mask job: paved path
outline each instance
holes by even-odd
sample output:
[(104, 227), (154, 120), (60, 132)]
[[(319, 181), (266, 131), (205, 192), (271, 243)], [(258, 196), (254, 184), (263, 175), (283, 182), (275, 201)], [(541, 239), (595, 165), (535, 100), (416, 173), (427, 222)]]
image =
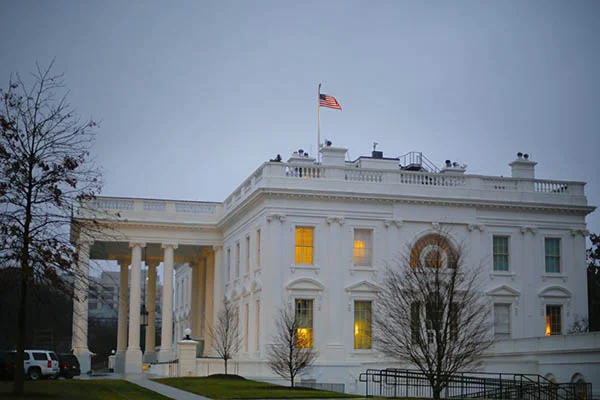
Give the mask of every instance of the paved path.
[(198, 395), (168, 386), (151, 380), (140, 374), (139, 376), (135, 376), (127, 377), (126, 380), (137, 385), (158, 393), (165, 396), (173, 399), (182, 400), (210, 400), (209, 398)]

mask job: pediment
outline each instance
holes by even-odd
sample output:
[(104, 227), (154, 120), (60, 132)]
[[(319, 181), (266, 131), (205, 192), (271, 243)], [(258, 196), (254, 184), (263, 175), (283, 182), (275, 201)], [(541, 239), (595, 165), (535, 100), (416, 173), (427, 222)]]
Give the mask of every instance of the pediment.
[(347, 292), (374, 293), (379, 291), (379, 287), (375, 284), (369, 281), (365, 280), (364, 280), (362, 281), (361, 281), (346, 287), (345, 289)]
[(319, 281), (315, 279), (311, 278), (300, 278), (293, 280), (286, 285), (286, 289), (291, 290), (306, 290), (321, 291), (325, 289), (325, 286)]
[(509, 296), (516, 297), (520, 296), (520, 292), (517, 290), (509, 286), (505, 285), (502, 285), (487, 291), (487, 295), (492, 296)]
[(555, 285), (549, 286), (544, 288), (538, 292), (538, 297), (555, 298), (572, 298), (572, 293), (567, 288), (560, 286)]

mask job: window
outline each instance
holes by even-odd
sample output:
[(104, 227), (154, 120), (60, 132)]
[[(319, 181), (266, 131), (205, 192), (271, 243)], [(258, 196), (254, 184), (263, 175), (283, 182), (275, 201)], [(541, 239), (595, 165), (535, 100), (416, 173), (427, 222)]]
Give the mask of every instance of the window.
[(545, 269), (546, 273), (560, 273), (560, 238), (545, 238)]
[(499, 340), (508, 339), (511, 337), (510, 331), (510, 304), (494, 304), (493, 313), (494, 311), (494, 338)]
[(545, 335), (548, 336), (555, 335), (559, 335), (562, 333), (561, 320), (561, 305), (546, 305), (546, 326)]
[(295, 316), (298, 328), (297, 329), (297, 341), (300, 348), (313, 348), (313, 299), (297, 299), (295, 303)]
[(257, 352), (259, 350), (260, 340), (260, 300), (256, 300), (255, 319), (255, 342)]
[(246, 244), (245, 265), (246, 273), (248, 273), (250, 269), (250, 238), (248, 235), (246, 238)]
[(241, 254), (240, 247), (240, 242), (236, 243), (236, 263), (235, 278), (239, 278), (240, 274), (240, 258)]
[(412, 343), (416, 345), (419, 341), (420, 335), (420, 302), (413, 302), (411, 305), (411, 329)]
[(231, 278), (231, 250), (229, 247), (227, 250), (227, 262), (226, 279), (228, 282)]
[(47, 359), (47, 357), (45, 353), (35, 352), (32, 353), (34, 360), (39, 361), (46, 361)]
[(371, 301), (354, 301), (354, 349), (371, 349), (371, 321), (372, 323), (371, 315), (372, 305)]
[(493, 236), (493, 271), (509, 271), (509, 236)]
[(256, 266), (257, 268), (260, 267), (261, 263), (261, 231), (259, 228), (256, 232)]
[(372, 250), (373, 246), (372, 241), (373, 235), (373, 231), (369, 229), (354, 229), (354, 243), (353, 247), (354, 253), (354, 266), (372, 266)]
[(245, 323), (244, 328), (244, 351), (248, 353), (248, 347), (249, 327), (249, 305), (247, 302), (244, 306), (245, 319), (244, 322)]
[(313, 264), (313, 233), (314, 229), (310, 227), (296, 227), (295, 261), (296, 264)]

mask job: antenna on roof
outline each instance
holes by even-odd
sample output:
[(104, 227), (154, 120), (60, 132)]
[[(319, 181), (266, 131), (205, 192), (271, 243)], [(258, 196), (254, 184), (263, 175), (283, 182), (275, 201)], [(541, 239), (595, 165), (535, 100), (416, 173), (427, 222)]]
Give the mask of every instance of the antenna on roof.
[(376, 146), (380, 143), (377, 142), (373, 142), (373, 151), (376, 151)]

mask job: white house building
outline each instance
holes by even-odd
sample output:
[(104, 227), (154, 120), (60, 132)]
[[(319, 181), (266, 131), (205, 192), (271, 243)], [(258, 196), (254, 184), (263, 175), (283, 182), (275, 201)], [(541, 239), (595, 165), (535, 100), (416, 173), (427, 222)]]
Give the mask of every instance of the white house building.
[[(347, 392), (359, 392), (358, 375), (366, 369), (391, 365), (373, 350), (370, 335), (373, 306), (383, 268), (402, 250), (443, 229), (450, 243), (468, 243), (467, 264), (484, 265), (484, 293), (492, 311), (495, 342), (484, 358), (484, 371), (539, 374), (561, 382), (584, 381), (600, 386), (600, 334), (567, 334), (574, 322), (588, 315), (585, 254), (586, 216), (595, 209), (587, 203), (583, 183), (535, 179), (535, 163), (521, 153), (510, 163), (511, 177), (468, 175), (465, 167), (449, 161), (439, 170), (417, 152), (398, 158), (385, 158), (381, 152), (346, 162), (346, 149), (329, 146), (321, 148), (321, 163), (298, 150), (285, 163), (274, 159), (259, 166), (223, 203), (101, 197), (81, 206), (76, 218), (104, 220), (111, 232), (72, 236), (81, 249), (80, 268), (85, 271), (88, 258), (120, 260), (121, 278), (126, 280), (130, 266), (131, 297), (121, 296), (117, 358), (119, 369), (129, 372), (140, 371), (142, 360), (139, 339), (139, 285), (142, 248), (151, 265), (164, 267), (162, 309), (174, 311), (174, 318), (164, 310), (159, 361), (173, 360), (176, 342), (189, 327), (193, 338), (205, 341), (204, 355), (211, 355), (209, 331), (225, 297), (236, 304), (243, 347), (233, 362), (235, 371), (247, 377), (273, 378), (266, 364), (266, 349), (274, 332), (277, 309), (287, 303), (303, 315), (302, 333), (319, 355), (315, 367), (300, 378), (345, 385)], [(74, 306), (73, 349), (83, 357), (87, 352), (87, 324), (79, 311), (87, 307), (84, 298)], [(198, 358), (191, 374), (202, 375), (221, 371), (220, 360)], [(173, 266), (178, 270), (174, 285)]]

